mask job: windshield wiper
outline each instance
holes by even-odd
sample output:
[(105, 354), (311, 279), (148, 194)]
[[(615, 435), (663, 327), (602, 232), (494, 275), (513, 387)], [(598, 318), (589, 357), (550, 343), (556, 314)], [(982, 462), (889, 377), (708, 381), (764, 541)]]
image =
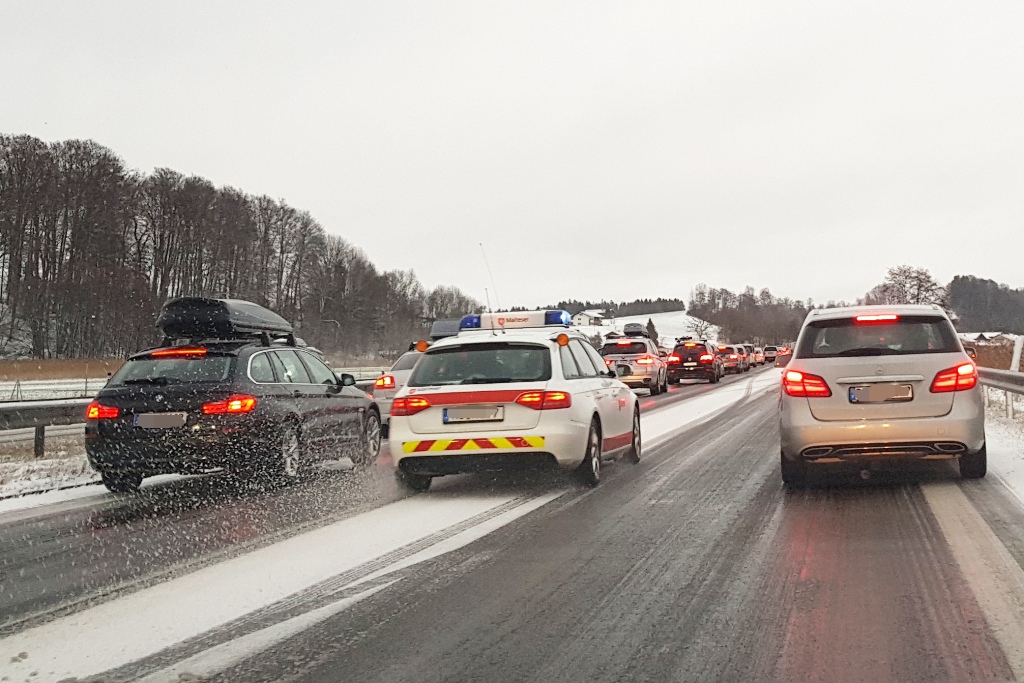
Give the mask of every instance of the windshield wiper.
[(461, 381), (459, 384), (480, 384), (503, 383), (508, 383), (516, 381), (520, 381), (513, 378), (507, 377), (500, 377), (498, 378), (469, 378)]
[(177, 380), (172, 380), (166, 377), (144, 377), (142, 378), (135, 378), (124, 380), (123, 384), (128, 385), (138, 385), (147, 384), (163, 386), (173, 383), (181, 383)]
[(834, 355), (837, 357), (847, 357), (870, 356), (878, 356), (885, 355), (891, 351), (890, 349), (886, 349), (875, 347), (860, 347), (858, 348), (848, 349)]

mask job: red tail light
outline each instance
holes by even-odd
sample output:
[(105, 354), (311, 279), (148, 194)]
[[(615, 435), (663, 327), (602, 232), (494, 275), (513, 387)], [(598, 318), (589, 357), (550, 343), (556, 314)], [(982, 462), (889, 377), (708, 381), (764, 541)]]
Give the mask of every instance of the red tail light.
[(856, 316), (855, 321), (861, 324), (883, 324), (897, 321), (899, 317), (894, 314), (876, 314), (874, 315), (862, 315)]
[(681, 362), (681, 358), (677, 355), (675, 354), (671, 354), (668, 358), (668, 363), (676, 364)]
[(605, 362), (606, 366), (611, 367), (614, 363), (615, 362), (611, 359), (605, 359)]
[(974, 388), (978, 382), (978, 376), (976, 368), (973, 363), (968, 363), (939, 372), (935, 377), (930, 388), (931, 393), (941, 393), (968, 390)]
[(699, 356), (699, 361), (703, 363), (709, 363), (713, 362), (714, 358), (714, 354), (703, 354)]
[(207, 354), (207, 349), (202, 347), (176, 347), (178, 348), (159, 349), (150, 353), (150, 356), (155, 358), (166, 357), (195, 356), (203, 356)]
[(638, 358), (635, 362), (640, 365), (650, 365), (654, 363), (653, 357), (649, 356), (645, 356)]
[(826, 381), (820, 376), (794, 371), (787, 371), (783, 377), (783, 389), (787, 395), (796, 397), (819, 398), (831, 397), (832, 393)]
[(517, 404), (536, 410), (545, 410), (569, 408), (571, 405), (571, 395), (567, 393), (559, 391), (532, 391), (521, 394), (516, 400)]
[(224, 401), (212, 402), (203, 404), (201, 408), (203, 414), (209, 415), (228, 414), (242, 414), (252, 412), (255, 408), (257, 401), (255, 397), (248, 395), (242, 395), (233, 395)]
[(684, 343), (684, 347), (689, 348), (695, 348), (698, 344), (694, 342), (686, 342), (688, 343)]
[(92, 401), (87, 407), (86, 414), (86, 419), (90, 420), (107, 419), (111, 419), (118, 418), (120, 413), (119, 408), (112, 406), (105, 406), (96, 401)]
[(375, 381), (374, 386), (377, 389), (393, 389), (395, 386), (395, 382), (394, 377), (389, 375), (385, 375), (380, 377)]
[(409, 397), (407, 398), (397, 398), (393, 401), (390, 416), (412, 416), (430, 407), (429, 400), (419, 397)]

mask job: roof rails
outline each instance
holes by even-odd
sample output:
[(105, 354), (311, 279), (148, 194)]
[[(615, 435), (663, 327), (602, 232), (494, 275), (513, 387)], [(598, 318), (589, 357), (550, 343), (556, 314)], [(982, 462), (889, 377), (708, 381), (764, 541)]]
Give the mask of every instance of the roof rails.
[(243, 300), (184, 297), (168, 301), (157, 316), (156, 325), (164, 333), (164, 346), (172, 346), (178, 341), (193, 342), (201, 340), (236, 341), (259, 340), (262, 345), (267, 346), (274, 342), (283, 343), (290, 346), (299, 346), (299, 340), (295, 337), (292, 325), (280, 316), (257, 304)]

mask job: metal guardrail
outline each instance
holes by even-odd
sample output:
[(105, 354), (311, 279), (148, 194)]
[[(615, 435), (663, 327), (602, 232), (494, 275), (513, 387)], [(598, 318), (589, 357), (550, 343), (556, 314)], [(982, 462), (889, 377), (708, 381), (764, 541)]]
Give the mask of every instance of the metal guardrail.
[(0, 430), (34, 428), (34, 454), (38, 459), (44, 455), (45, 445), (45, 430), (47, 426), (82, 424), (85, 420), (85, 410), (91, 400), (87, 398), (79, 399), (64, 399), (33, 401), (23, 401), (0, 403)]
[[(1024, 394), (1024, 373), (1005, 370), (998, 370), (987, 368), (978, 368), (980, 382), (983, 386), (1004, 391), (1006, 396), (1006, 417), (1014, 418), (1015, 410), (1013, 394)], [(985, 397), (986, 407), (989, 402), (989, 396), (986, 388)]]

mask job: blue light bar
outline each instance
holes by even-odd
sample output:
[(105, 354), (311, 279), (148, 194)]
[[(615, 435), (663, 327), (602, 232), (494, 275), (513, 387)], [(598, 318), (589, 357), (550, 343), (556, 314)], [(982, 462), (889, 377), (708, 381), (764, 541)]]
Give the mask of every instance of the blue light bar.
[(545, 312), (545, 326), (554, 325), (558, 325), (568, 327), (571, 325), (571, 316), (567, 311), (561, 310), (550, 310)]
[(460, 330), (479, 329), (481, 328), (481, 319), (480, 315), (474, 314), (463, 316), (460, 322), (459, 328)]

